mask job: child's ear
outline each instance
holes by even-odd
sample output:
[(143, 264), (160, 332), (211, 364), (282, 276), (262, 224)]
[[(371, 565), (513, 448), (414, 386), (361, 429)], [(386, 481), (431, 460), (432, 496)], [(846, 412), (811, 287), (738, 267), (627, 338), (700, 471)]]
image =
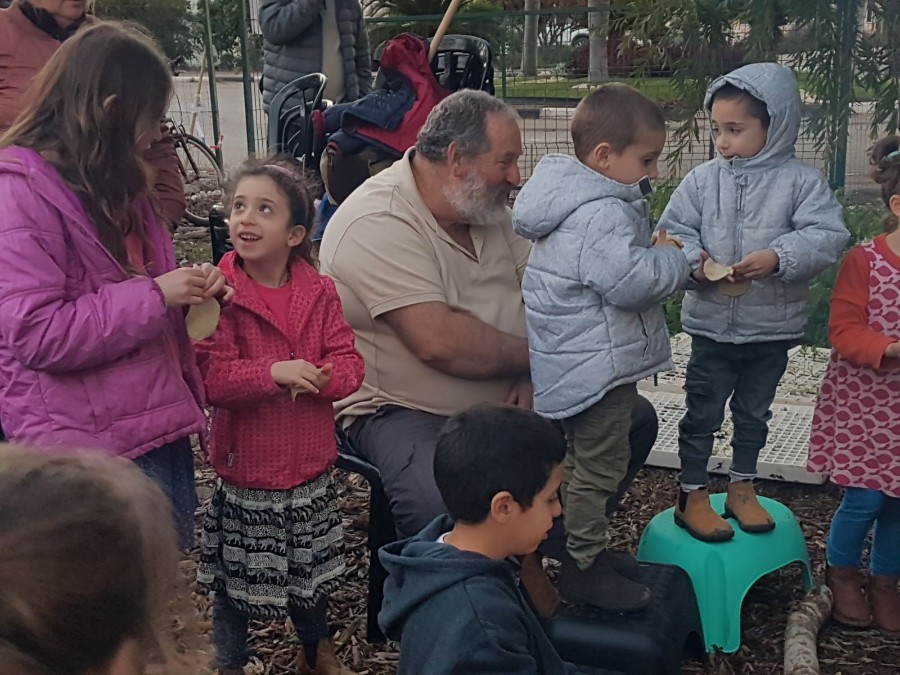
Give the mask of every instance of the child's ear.
[(612, 150), (610, 144), (605, 142), (601, 142), (592, 150), (591, 157), (595, 166), (605, 170), (609, 168), (609, 161)]
[(289, 246), (294, 247), (300, 245), (305, 237), (308, 229), (301, 225), (294, 225), (289, 232), (288, 242)]
[(900, 217), (900, 195), (892, 195), (889, 200), (889, 207), (894, 216)]
[(498, 523), (505, 524), (509, 521), (518, 505), (509, 491), (503, 491), (496, 494), (491, 501), (491, 515)]

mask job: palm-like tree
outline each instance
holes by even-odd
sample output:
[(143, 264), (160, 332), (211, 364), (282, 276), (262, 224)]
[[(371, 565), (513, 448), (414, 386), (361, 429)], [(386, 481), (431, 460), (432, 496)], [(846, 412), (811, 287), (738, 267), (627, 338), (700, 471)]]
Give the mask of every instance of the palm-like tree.
[[(626, 31), (630, 39), (654, 45), (656, 57), (674, 72), (675, 89), (688, 110), (699, 111), (708, 82), (723, 69), (715, 51), (737, 41), (736, 26), (746, 27), (748, 33), (744, 39), (748, 62), (785, 57), (803, 77), (803, 88), (815, 102), (807, 117), (807, 128), (825, 158), (827, 176), (834, 187), (843, 187), (847, 144), (856, 91), (863, 87), (874, 94), (870, 134), (875, 135), (885, 126), (896, 130), (900, 124), (900, 57), (894, 48), (900, 38), (900, 0), (729, 0), (713, 3), (703, 0), (633, 0), (630, 13), (619, 20), (616, 29)], [(669, 161), (677, 161), (678, 153), (700, 140), (696, 117), (689, 114), (675, 133), (676, 151)], [(867, 12), (878, 30), (869, 35), (861, 18)], [(784, 46), (783, 33), (788, 26), (794, 35), (791, 46)]]

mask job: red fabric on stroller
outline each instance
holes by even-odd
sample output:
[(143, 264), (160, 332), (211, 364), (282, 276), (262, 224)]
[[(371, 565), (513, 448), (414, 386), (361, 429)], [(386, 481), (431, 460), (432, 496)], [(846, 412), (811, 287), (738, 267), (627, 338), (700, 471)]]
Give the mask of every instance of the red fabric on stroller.
[(395, 130), (387, 130), (373, 124), (361, 124), (351, 127), (345, 127), (345, 131), (394, 151), (401, 155), (415, 144), (418, 133), (433, 107), (451, 93), (438, 84), (429, 64), (426, 44), (422, 39), (410, 34), (401, 34), (391, 39), (385, 47), (380, 60), (381, 67), (398, 72), (410, 82), (415, 92), (415, 101)]

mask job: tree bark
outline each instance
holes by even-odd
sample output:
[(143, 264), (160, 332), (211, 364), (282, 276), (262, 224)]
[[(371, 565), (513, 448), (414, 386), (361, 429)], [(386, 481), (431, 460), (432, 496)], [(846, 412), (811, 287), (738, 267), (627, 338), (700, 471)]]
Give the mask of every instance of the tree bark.
[(784, 675), (819, 675), (819, 665), (817, 655), (817, 642), (819, 629), (831, 613), (832, 601), (831, 591), (826, 586), (815, 586), (788, 616), (785, 634), (784, 663)]
[(607, 50), (610, 18), (609, 5), (610, 0), (588, 0), (588, 8), (595, 10), (589, 12), (588, 20), (589, 34), (589, 53), (588, 76), (589, 82), (598, 84), (609, 81), (609, 68)]
[[(536, 15), (526, 15), (524, 21), (524, 35), (522, 57), (522, 70), (523, 76), (532, 77), (537, 75), (538, 24), (539, 17)], [(540, 9), (540, 0), (524, 0), (524, 9), (527, 11)]]

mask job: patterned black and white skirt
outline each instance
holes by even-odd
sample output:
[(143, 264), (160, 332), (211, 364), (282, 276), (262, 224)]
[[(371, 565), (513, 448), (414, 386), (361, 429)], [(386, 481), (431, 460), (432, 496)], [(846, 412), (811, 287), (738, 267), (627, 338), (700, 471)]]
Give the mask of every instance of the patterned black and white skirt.
[(227, 594), (230, 605), (256, 619), (265, 620), (284, 618), (290, 609), (311, 607), (338, 587), (339, 579), (345, 568), (343, 532), (335, 487), (330, 471), (289, 491), (238, 488), (219, 480), (205, 517), (201, 534), (198, 585), (201, 590)]

